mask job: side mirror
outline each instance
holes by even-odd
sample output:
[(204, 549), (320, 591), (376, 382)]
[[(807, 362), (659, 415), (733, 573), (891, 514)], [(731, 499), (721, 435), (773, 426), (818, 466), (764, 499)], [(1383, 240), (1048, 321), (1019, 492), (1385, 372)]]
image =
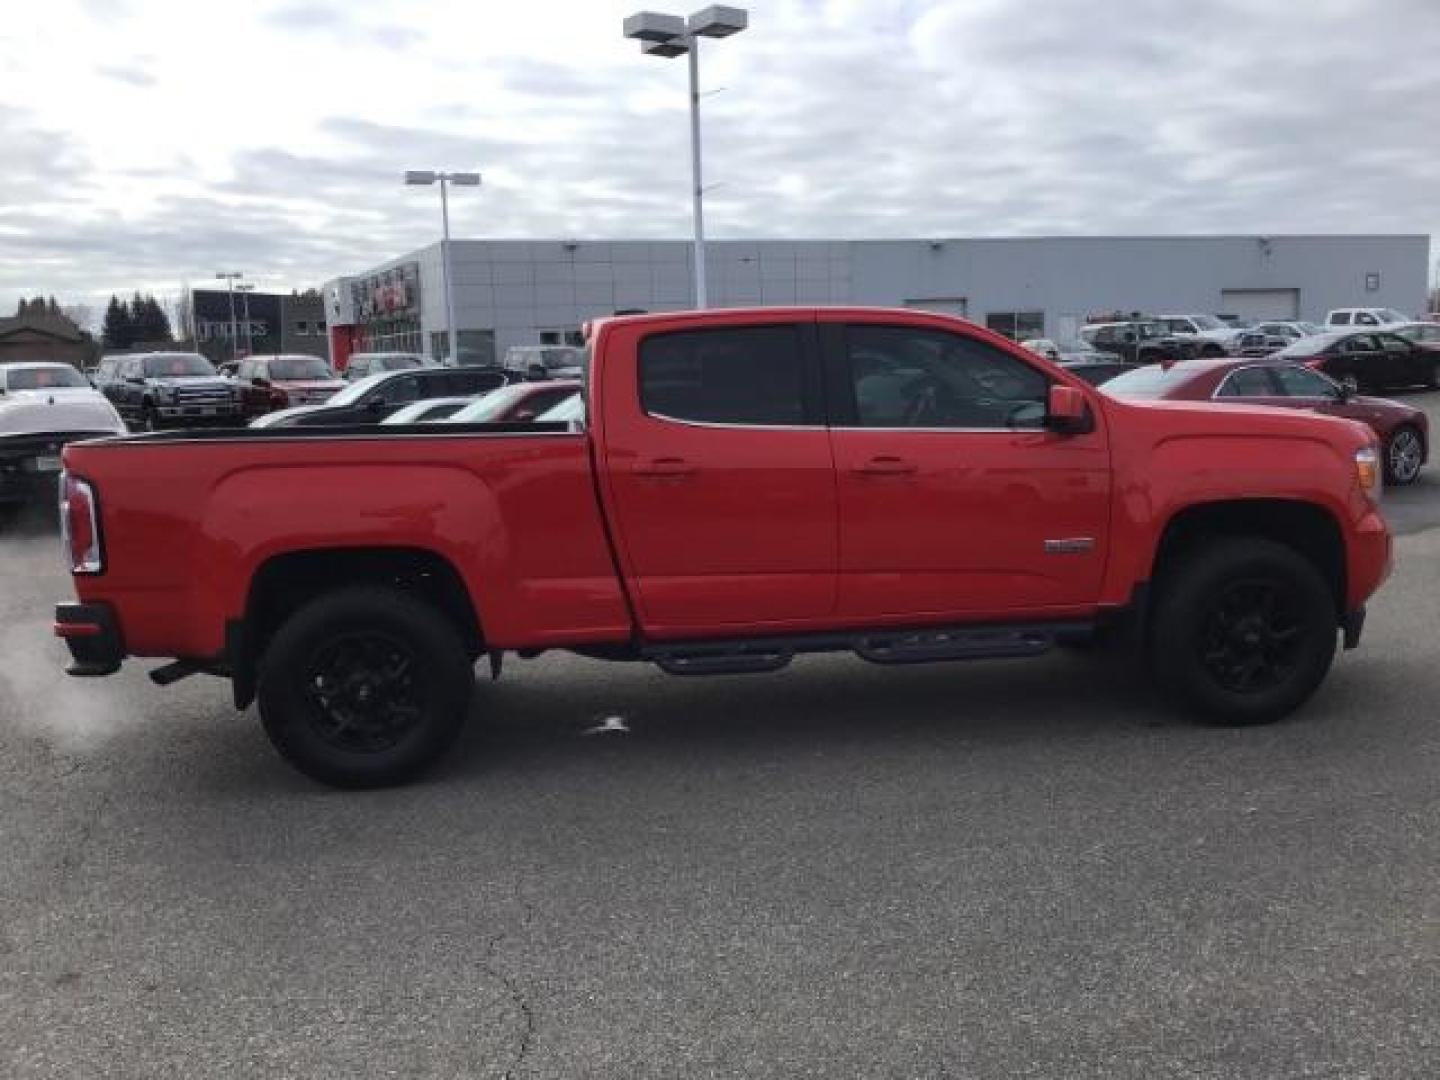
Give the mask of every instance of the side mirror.
[(1063, 384), (1052, 384), (1049, 389), (1047, 401), (1046, 426), (1049, 430), (1062, 434), (1081, 434), (1093, 430), (1094, 423), (1087, 404), (1085, 395), (1079, 389)]

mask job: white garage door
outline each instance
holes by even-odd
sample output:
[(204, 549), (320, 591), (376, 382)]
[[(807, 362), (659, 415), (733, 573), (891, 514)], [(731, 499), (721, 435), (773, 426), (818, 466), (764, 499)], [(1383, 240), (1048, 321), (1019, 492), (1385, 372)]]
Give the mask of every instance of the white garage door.
[(1221, 313), (1256, 320), (1291, 320), (1299, 318), (1299, 289), (1233, 289), (1221, 291)]
[(968, 315), (968, 302), (966, 298), (938, 298), (929, 298), (907, 299), (902, 302), (904, 307), (944, 314), (964, 317)]

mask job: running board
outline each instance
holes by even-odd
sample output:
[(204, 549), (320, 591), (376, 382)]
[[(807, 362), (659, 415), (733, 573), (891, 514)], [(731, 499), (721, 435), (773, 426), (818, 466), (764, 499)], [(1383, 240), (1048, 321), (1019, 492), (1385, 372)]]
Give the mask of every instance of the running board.
[(640, 658), (653, 662), (668, 674), (690, 676), (774, 672), (788, 666), (798, 653), (850, 651), (872, 663), (890, 665), (982, 659), (1033, 657), (1050, 651), (1057, 642), (1088, 642), (1095, 633), (1091, 622), (1058, 622), (1051, 623), (914, 628), (728, 640), (651, 643), (640, 648)]
[(1049, 651), (1055, 645), (1055, 633), (1049, 630), (1018, 628), (926, 631), (891, 635), (872, 635), (860, 640), (854, 650), (859, 657), (872, 663), (888, 665), (978, 659), (1037, 656)]

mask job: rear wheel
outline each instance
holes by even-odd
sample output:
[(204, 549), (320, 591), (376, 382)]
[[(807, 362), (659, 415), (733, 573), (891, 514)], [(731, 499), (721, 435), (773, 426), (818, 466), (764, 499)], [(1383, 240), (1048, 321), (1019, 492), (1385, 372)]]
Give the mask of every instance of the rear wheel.
[(1402, 426), (1393, 431), (1385, 446), (1384, 463), (1386, 482), (1396, 485), (1406, 485), (1414, 482), (1418, 477), (1424, 458), (1424, 445), (1422, 437), (1414, 427)]
[(1336, 647), (1337, 621), (1334, 596), (1316, 567), (1292, 548), (1260, 538), (1217, 539), (1212, 546), (1185, 557), (1162, 581), (1150, 644), (1151, 669), (1161, 687), (1189, 707), (1215, 721), (1235, 725), (1264, 723), (1284, 716), (1308, 700), (1330, 669)]
[(264, 728), (281, 755), (313, 779), (342, 788), (381, 787), (415, 778), (451, 746), (463, 726), (473, 689), (473, 668), (455, 629), (440, 612), (402, 591), (353, 586), (309, 602), (283, 624), (267, 648), (259, 671), (258, 700)]

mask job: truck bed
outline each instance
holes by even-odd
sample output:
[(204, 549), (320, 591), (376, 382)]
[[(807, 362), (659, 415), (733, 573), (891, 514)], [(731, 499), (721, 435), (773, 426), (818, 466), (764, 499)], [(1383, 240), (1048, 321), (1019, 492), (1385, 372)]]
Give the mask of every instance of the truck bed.
[(484, 636), (491, 647), (568, 645), (625, 638), (631, 625), (597, 503), (588, 436), (565, 423), (198, 430), (84, 442), (65, 449), (65, 468), (96, 486), (106, 554), (104, 573), (75, 579), (81, 601), (103, 597), (128, 614), (120, 630), (128, 654), (142, 656), (221, 654), (226, 624), (245, 615), (249, 585), (270, 558), (315, 549), (424, 548), (448, 560), (485, 616)]

